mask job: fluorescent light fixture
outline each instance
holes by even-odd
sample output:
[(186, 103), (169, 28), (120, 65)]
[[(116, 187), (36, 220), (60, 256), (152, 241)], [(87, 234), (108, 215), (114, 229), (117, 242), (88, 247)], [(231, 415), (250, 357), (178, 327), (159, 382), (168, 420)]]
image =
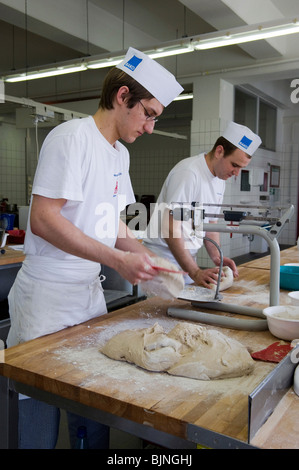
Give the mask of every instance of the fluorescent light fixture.
[[(299, 24), (297, 19), (288, 19), (283, 23), (278, 21), (265, 23), (264, 25), (251, 25), (234, 28), (230, 32), (220, 31), (181, 39), (176, 41), (168, 42), (150, 49), (145, 49), (144, 52), (154, 59), (177, 55), (192, 52), (195, 50), (202, 50), (232, 45), (236, 45), (258, 40), (299, 33)], [(12, 75), (8, 74), (1, 77), (5, 82), (18, 82), (46, 77), (50, 77), (84, 71), (90, 69), (96, 69), (110, 67), (117, 65), (125, 56), (125, 52), (120, 51), (113, 56), (102, 54), (98, 56), (84, 57), (79, 65), (69, 62), (56, 64), (35, 70), (29, 69)]]
[[(163, 48), (163, 47), (144, 52), (147, 54), (147, 55), (153, 59), (161, 58), (170, 56), (177, 55), (194, 51), (194, 48), (188, 45), (183, 45), (181, 46), (177, 46), (174, 48)], [(121, 62), (125, 55), (121, 55), (123, 56), (102, 59), (97, 61), (87, 62), (86, 65), (88, 69), (94, 69), (110, 67), (114, 66)]]
[(183, 54), (185, 53), (194, 52), (194, 48), (190, 45), (180, 45), (182, 46), (177, 46), (174, 48), (164, 48), (162, 47), (155, 50), (146, 52), (146, 53), (150, 58), (154, 59), (166, 57), (170, 56)]
[(101, 60), (89, 62), (88, 61), (86, 65), (87, 69), (96, 69), (103, 68), (112, 67), (116, 65), (121, 62), (124, 56), (120, 56), (122, 57), (113, 58), (109, 59), (110, 58), (106, 58)]
[(78, 65), (80, 66), (64, 67), (58, 67), (53, 69), (43, 70), (40, 71), (17, 74), (5, 77), (4, 80), (7, 82), (14, 83), (29, 80), (39, 79), (41, 78), (50, 77), (67, 74), (86, 70), (86, 65)]
[(194, 46), (195, 50), (203, 50), (231, 45), (236, 45), (254, 41), (298, 33), (299, 33), (299, 24), (296, 19), (292, 22), (284, 25), (262, 26), (255, 26), (254, 29), (244, 28), (244, 31), (232, 32), (223, 33), (220, 37), (218, 32), (217, 34), (212, 33), (210, 38), (204, 37), (204, 36), (195, 41)]
[(186, 100), (193, 99), (193, 93), (184, 93), (186, 94), (182, 94), (175, 98), (173, 101), (177, 101)]

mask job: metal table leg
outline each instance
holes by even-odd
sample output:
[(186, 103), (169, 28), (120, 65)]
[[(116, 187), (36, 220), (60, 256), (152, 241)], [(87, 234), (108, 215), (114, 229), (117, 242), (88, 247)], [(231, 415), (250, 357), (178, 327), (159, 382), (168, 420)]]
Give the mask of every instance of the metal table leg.
[(9, 388), (9, 380), (5, 377), (0, 376), (0, 449), (18, 449), (18, 394)]

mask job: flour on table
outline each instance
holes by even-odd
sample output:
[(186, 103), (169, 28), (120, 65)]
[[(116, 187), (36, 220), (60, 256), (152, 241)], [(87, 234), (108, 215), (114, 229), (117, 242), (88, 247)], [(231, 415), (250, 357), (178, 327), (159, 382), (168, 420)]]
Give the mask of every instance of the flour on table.
[[(223, 275), (221, 278), (220, 284), (219, 287), (219, 291), (221, 291), (225, 290), (229, 288), (233, 285), (234, 280), (233, 275), (233, 271), (228, 266), (224, 266), (222, 270)], [(215, 290), (216, 290), (217, 286), (218, 285), (212, 284), (212, 289)]]
[(179, 351), (181, 344), (164, 333), (163, 329), (157, 322), (153, 327), (134, 330), (126, 330), (111, 338), (101, 351), (110, 358), (129, 362), (151, 371), (163, 371), (167, 369), (180, 359)]
[(166, 334), (159, 323), (147, 328), (132, 330), (126, 330), (114, 336), (101, 348), (101, 352), (112, 359), (129, 362), (151, 371), (164, 372), (173, 375), (203, 380), (237, 377), (249, 374), (253, 370), (254, 362), (246, 348), (242, 344), (218, 331), (208, 329), (199, 325), (184, 322), (178, 324)]
[[(160, 273), (151, 280), (142, 282), (140, 286), (143, 292), (148, 296), (157, 296), (161, 297), (165, 299), (171, 299), (177, 298), (184, 287), (184, 279), (183, 274), (179, 273), (172, 273), (160, 271), (158, 272)], [(153, 265), (172, 270), (178, 271), (177, 266), (165, 259), (161, 257), (153, 257), (151, 258)]]

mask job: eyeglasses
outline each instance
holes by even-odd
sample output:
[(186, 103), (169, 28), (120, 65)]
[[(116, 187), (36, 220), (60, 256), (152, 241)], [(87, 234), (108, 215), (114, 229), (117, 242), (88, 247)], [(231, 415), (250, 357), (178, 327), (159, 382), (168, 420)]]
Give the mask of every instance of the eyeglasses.
[(154, 116), (151, 116), (145, 107), (140, 100), (139, 102), (142, 106), (143, 107), (145, 116), (147, 121), (150, 121), (155, 123), (159, 120)]

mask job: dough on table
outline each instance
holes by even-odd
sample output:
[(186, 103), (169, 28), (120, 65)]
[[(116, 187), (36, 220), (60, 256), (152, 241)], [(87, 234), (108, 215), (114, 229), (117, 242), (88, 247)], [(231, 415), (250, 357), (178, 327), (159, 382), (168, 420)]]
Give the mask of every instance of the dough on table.
[(169, 333), (169, 337), (180, 341), (183, 346), (181, 359), (176, 363), (167, 371), (169, 374), (204, 380), (237, 377), (249, 374), (253, 370), (254, 362), (246, 348), (242, 344), (218, 331), (213, 329), (208, 329), (199, 325), (187, 324), (179, 324)]
[[(219, 291), (222, 291), (227, 289), (231, 287), (232, 286), (234, 281), (233, 272), (228, 266), (224, 266), (222, 270), (223, 276), (221, 276), (221, 279), (219, 287)], [(217, 287), (217, 285), (213, 284), (212, 285), (212, 289), (216, 291)]]
[(160, 325), (157, 322), (153, 327), (141, 329), (126, 330), (116, 335), (109, 340), (103, 348), (101, 352), (113, 359), (130, 362), (148, 370), (155, 371), (164, 371), (177, 362), (180, 357), (179, 351), (181, 344), (176, 340), (167, 336)]
[[(149, 297), (154, 296), (158, 296), (167, 299), (171, 300), (178, 297), (180, 293), (184, 288), (184, 278), (183, 274), (179, 273), (172, 273), (160, 271), (158, 272), (160, 273), (151, 280), (142, 282), (141, 281), (140, 286), (143, 292)], [(153, 265), (173, 270), (178, 271), (178, 267), (166, 259), (159, 257), (151, 257), (152, 263)]]
[(110, 358), (130, 362), (150, 371), (165, 372), (169, 374), (202, 380), (208, 380), (243, 376), (248, 374), (253, 370), (254, 362), (246, 348), (242, 344), (218, 331), (182, 321), (176, 325), (167, 335), (157, 322), (153, 327), (133, 330), (126, 330), (114, 336), (106, 343), (101, 352)]

